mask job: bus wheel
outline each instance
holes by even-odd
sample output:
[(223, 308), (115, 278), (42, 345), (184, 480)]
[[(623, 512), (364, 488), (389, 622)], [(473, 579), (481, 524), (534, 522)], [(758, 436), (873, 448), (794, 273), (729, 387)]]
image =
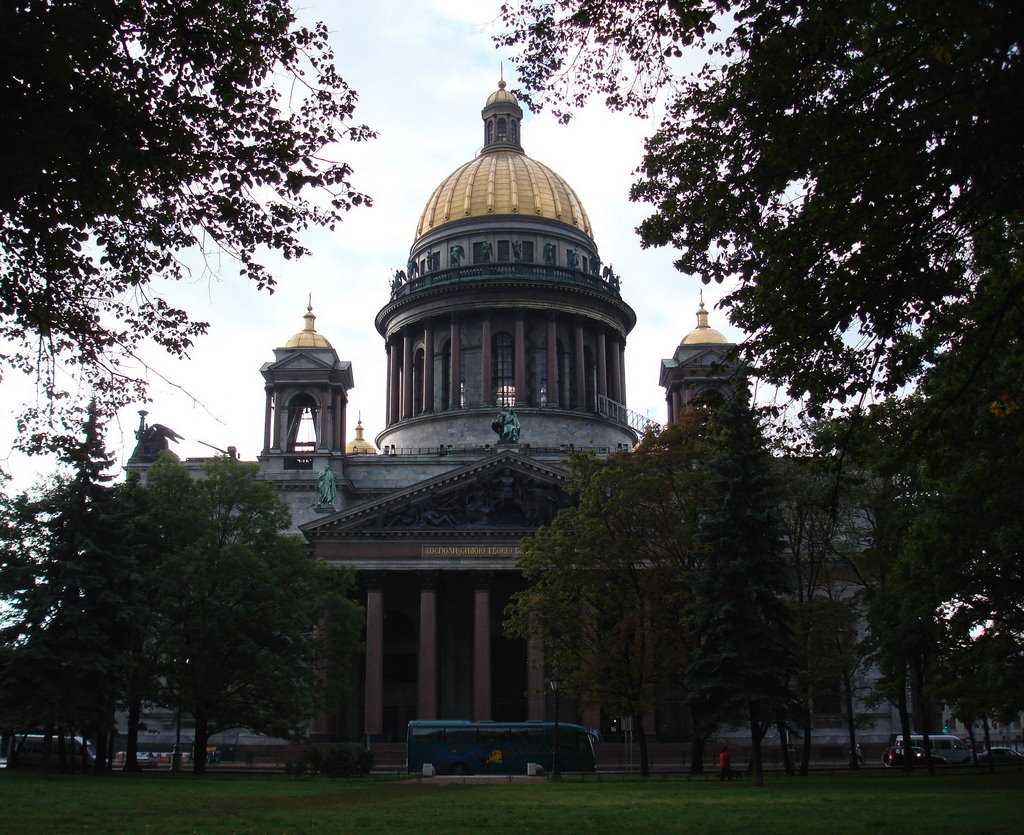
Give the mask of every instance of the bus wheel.
[(463, 763), (456, 763), (451, 766), (450, 771), (450, 775), (457, 775), (461, 776), (468, 775), (469, 772), (467, 766)]

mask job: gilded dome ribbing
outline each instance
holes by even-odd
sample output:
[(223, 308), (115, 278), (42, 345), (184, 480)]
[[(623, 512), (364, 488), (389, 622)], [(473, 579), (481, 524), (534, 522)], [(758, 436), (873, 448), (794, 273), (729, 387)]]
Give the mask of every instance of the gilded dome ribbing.
[(429, 198), (417, 224), (416, 239), (446, 224), (469, 218), (485, 218), (504, 215), (553, 220), (572, 226), (588, 235), (592, 235), (589, 219), (577, 195), (564, 179), (545, 165), (527, 156), (520, 145), (520, 126), (523, 114), (513, 94), (506, 90), (503, 79), (488, 99), (481, 113), (485, 128), (483, 149), (477, 157), (458, 168), (442, 181)]
[(315, 331), (314, 326), (315, 317), (310, 304), (304, 317), (305, 322), (302, 330), (289, 338), (285, 344), (284, 348), (324, 348), (331, 349), (332, 345), (325, 337)]

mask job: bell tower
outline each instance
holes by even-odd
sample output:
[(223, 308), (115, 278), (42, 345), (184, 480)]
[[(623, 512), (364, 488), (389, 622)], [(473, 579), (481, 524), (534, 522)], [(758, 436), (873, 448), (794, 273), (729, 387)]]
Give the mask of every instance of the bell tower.
[(314, 456), (343, 456), (345, 449), (345, 422), (348, 394), (354, 384), (350, 362), (340, 360), (331, 343), (314, 329), (315, 317), (310, 303), (304, 316), (304, 328), (285, 342), (283, 347), (274, 349), (275, 360), (264, 364), (260, 369), (265, 381), (266, 400), (262, 459), (281, 459), (282, 469), (312, 469)]

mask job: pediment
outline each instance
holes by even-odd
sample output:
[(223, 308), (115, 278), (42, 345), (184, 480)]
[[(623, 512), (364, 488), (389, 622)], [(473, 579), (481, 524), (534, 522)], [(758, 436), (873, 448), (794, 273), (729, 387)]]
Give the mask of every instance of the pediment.
[(293, 371), (307, 371), (311, 370), (327, 372), (346, 364), (337, 362), (335, 358), (330, 356), (324, 356), (322, 352), (290, 351), (288, 355), (277, 361), (265, 364), (261, 370), (265, 372), (279, 373)]
[(373, 535), (379, 536), (442, 535), (458, 531), (501, 531), (522, 535), (550, 522), (559, 509), (570, 504), (564, 469), (541, 463), (514, 451), (507, 451), (423, 481), (371, 502), (303, 525), (300, 530), (310, 539)]

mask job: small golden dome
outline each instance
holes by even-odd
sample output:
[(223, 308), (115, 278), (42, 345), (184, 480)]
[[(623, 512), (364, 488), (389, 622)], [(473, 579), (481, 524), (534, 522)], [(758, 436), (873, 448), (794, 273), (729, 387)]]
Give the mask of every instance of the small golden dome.
[(315, 331), (314, 326), (315, 316), (312, 312), (311, 301), (303, 318), (305, 322), (302, 330), (291, 337), (285, 344), (284, 348), (324, 348), (331, 349), (332, 345), (325, 337)]
[(363, 437), (364, 430), (362, 424), (360, 415), (355, 428), (355, 438), (346, 445), (345, 451), (349, 454), (376, 454), (377, 451), (373, 444), (367, 441)]
[(682, 340), (681, 345), (718, 344), (731, 344), (727, 338), (720, 332), (708, 326), (708, 313), (702, 299), (697, 313), (698, 323), (697, 327)]
[(461, 166), (444, 179), (428, 200), (417, 225), (416, 239), (447, 223), (471, 217), (490, 217), (500, 215), (515, 215), (561, 221), (591, 235), (590, 221), (578, 196), (563, 178), (546, 166), (520, 152), (511, 149), (488, 151)]
[(503, 79), (498, 82), (498, 90), (490, 94), (484, 107), (497, 103), (510, 103), (518, 106), (518, 102), (513, 94), (506, 90), (506, 83)]

